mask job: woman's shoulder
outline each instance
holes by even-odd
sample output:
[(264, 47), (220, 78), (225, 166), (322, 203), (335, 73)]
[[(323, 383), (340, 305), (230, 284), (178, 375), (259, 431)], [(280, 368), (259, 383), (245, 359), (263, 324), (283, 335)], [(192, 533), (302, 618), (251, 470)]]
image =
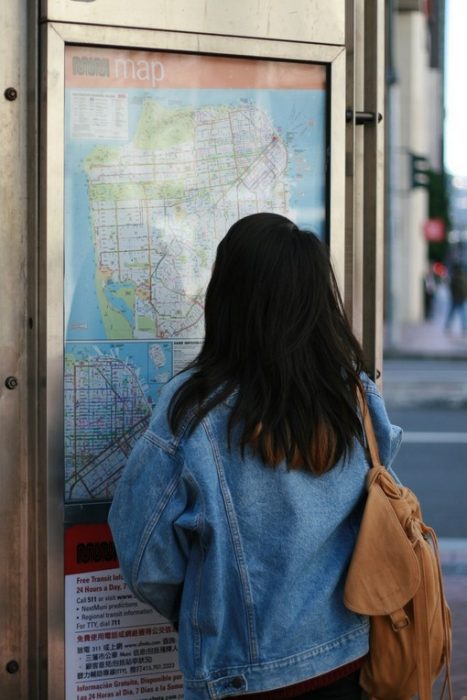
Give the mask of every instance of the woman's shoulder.
[(377, 439), (381, 460), (384, 465), (388, 467), (392, 464), (400, 446), (402, 439), (402, 430), (399, 426), (391, 424), (382, 394), (372, 379), (367, 374), (363, 373), (360, 376), (365, 393), (366, 399), (370, 412)]
[(364, 391), (366, 401), (370, 409), (374, 423), (378, 422), (389, 426), (390, 424), (383, 396), (381, 392), (373, 380), (365, 373), (361, 373), (360, 378)]
[(369, 377), (367, 373), (361, 371), (360, 375), (360, 379), (366, 394), (371, 394), (382, 399), (382, 395), (374, 381)]
[(187, 369), (173, 376), (162, 388), (159, 394), (156, 406), (163, 403), (169, 403), (179, 388), (191, 377), (194, 372), (194, 369)]

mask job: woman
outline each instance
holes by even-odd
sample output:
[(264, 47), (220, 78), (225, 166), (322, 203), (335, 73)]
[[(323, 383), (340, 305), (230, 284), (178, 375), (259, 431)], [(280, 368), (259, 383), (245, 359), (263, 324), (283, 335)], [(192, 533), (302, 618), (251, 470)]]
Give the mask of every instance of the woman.
[(353, 700), (360, 697), (358, 672), (368, 648), (368, 620), (344, 608), (343, 588), (364, 505), (367, 464), (357, 406), (357, 392), (364, 389), (375, 426), (383, 463), (390, 465), (400, 441), (400, 430), (390, 426), (381, 396), (364, 373), (361, 349), (347, 322), (326, 249), (312, 233), (301, 231), (284, 216), (263, 213), (245, 217), (233, 225), (219, 246), (205, 305), (205, 340), (201, 352), (188, 370), (175, 377), (161, 392), (149, 429), (134, 449), (119, 484), (109, 518), (124, 576), (134, 593), (174, 623), (179, 631), (179, 656), (187, 700), (197, 700), (247, 694), (251, 698), (331, 698)]

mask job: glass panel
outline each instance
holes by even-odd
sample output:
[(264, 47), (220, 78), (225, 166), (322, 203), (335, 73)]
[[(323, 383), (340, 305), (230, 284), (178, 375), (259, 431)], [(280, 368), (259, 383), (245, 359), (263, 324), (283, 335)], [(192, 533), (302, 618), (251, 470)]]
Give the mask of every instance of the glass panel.
[(162, 386), (198, 353), (203, 336), (203, 299), (218, 243), (237, 218), (263, 210), (284, 214), (324, 238), (326, 227), (327, 84), (325, 66), (298, 62), (70, 46), (66, 48), (65, 113), (65, 503), (109, 501), (129, 451), (148, 424), (151, 409)]

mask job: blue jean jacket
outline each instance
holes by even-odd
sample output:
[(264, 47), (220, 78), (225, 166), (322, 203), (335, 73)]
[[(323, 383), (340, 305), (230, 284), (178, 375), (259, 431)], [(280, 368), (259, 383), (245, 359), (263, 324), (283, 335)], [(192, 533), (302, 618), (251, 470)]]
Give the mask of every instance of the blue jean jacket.
[[(187, 376), (179, 375), (163, 389), (147, 431), (135, 446), (118, 485), (109, 517), (123, 575), (136, 596), (176, 624), (179, 630), (179, 664), (184, 676), (186, 700), (204, 700), (267, 690), (293, 684), (327, 672), (364, 655), (368, 649), (368, 619), (348, 611), (343, 605), (343, 589), (347, 567), (355, 544), (365, 497), (365, 478), (368, 467), (364, 450), (356, 440), (353, 450), (332, 469), (318, 478), (305, 471), (288, 471), (283, 464), (274, 470), (246, 451), (244, 460), (235, 446), (235, 433), (229, 450), (226, 431), (231, 401), (216, 407), (190, 435), (185, 424), (175, 437), (168, 426), (167, 409), (172, 393)], [(401, 429), (390, 425), (382, 399), (372, 381), (363, 378), (383, 463), (389, 467), (401, 442)]]

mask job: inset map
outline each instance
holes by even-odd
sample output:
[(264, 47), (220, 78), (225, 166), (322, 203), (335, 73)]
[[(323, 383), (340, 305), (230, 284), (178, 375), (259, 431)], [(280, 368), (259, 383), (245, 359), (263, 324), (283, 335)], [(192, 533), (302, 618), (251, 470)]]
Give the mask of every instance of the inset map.
[(101, 343), (91, 344), (74, 343), (66, 345), (64, 382), (65, 398), (65, 502), (110, 500), (117, 481), (131, 449), (148, 426), (153, 405), (161, 388), (172, 375), (172, 348), (170, 343)]

